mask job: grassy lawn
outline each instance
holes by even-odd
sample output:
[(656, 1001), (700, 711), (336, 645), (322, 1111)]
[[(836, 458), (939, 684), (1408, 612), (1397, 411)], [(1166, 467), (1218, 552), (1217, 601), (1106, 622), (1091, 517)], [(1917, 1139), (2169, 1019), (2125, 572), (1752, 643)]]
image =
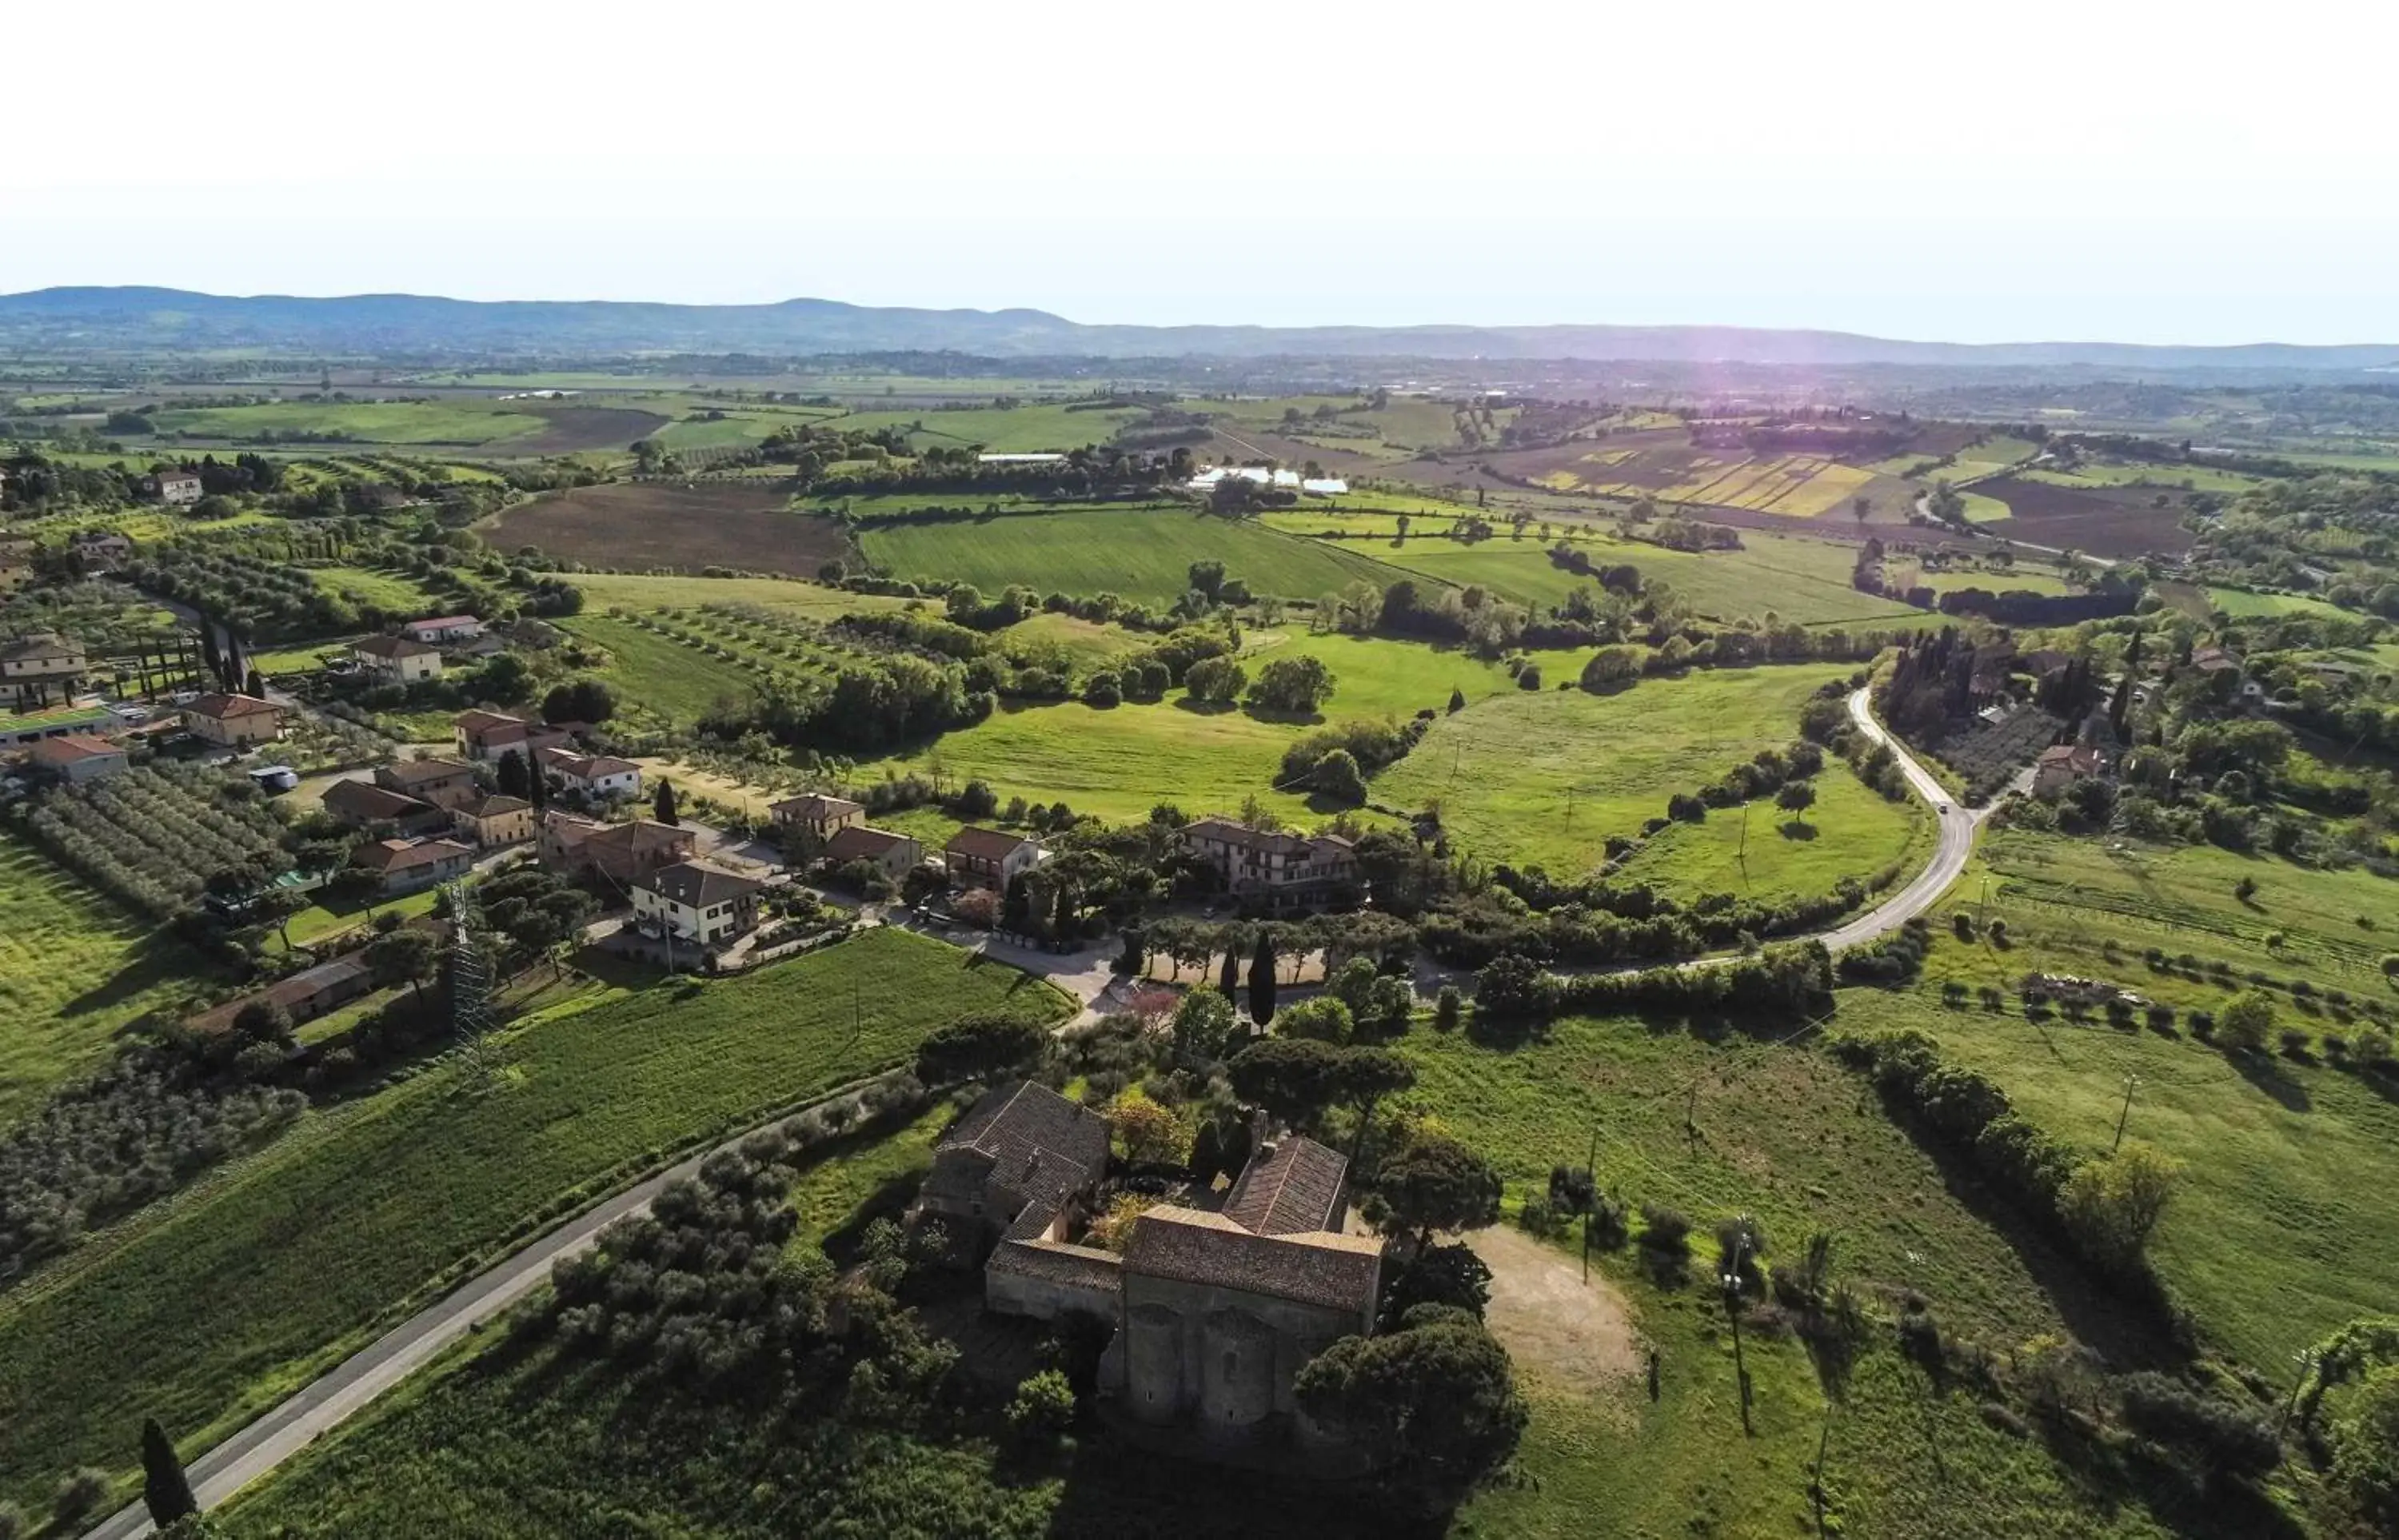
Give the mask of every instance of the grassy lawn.
[(413, 578), (389, 572), (356, 567), (334, 566), (305, 569), (313, 584), (329, 591), (346, 594), (357, 602), (397, 612), (420, 610), (435, 603), (433, 596)]
[(311, 1115), (274, 1145), (88, 1246), (0, 1302), (0, 1495), (39, 1502), (61, 1473), (82, 1463), (124, 1472), (136, 1452), (126, 1428), (155, 1413), (193, 1447), (205, 1446), (534, 1224), (539, 1216), (601, 1195), (678, 1148), (744, 1125), (769, 1110), (904, 1060), (928, 1030), (972, 1009), (1007, 1006), (1050, 1020), (1065, 1013), (1064, 997), (1024, 976), (920, 938), (879, 929), (828, 951), (724, 982), (614, 993), (512, 1027), (485, 1050), (485, 1074), (454, 1060), (373, 1095)]
[[(308, 947), (328, 937), (369, 923), (378, 914), (388, 912), (409, 919), (430, 912), (440, 891), (436, 887), (391, 899), (378, 899), (369, 904), (349, 904), (327, 898), (293, 913), (286, 927), (293, 947)], [(280, 946), (279, 935), (269, 935), (269, 945)]]
[[(1439, 720), (1411, 755), (1374, 778), (1376, 800), (1416, 809), (1437, 804), (1452, 836), (1483, 858), (1542, 866), (1559, 876), (1580, 874), (1600, 863), (1609, 834), (1635, 834), (1647, 817), (1662, 815), (1671, 793), (1700, 789), (1765, 748), (1782, 748), (1796, 736), (1799, 709), (1817, 686), (1849, 673), (1835, 665), (1805, 665), (1693, 674), (1682, 679), (1647, 681), (1614, 696), (1595, 696), (1578, 690), (1511, 694)], [(1707, 821), (1738, 823), (1738, 816), (1719, 812)], [(1762, 822), (1752, 836), (1778, 840)], [(1828, 841), (1845, 837), (1827, 823)]]
[(1917, 581), (1938, 595), (1972, 588), (1993, 592), (2026, 591), (2045, 595), (2062, 596), (2084, 591), (2052, 574), (2018, 570), (2007, 573), (1972, 572), (1924, 573)]
[[(1265, 719), (1243, 710), (1202, 711), (1186, 708), (1178, 693), (1160, 702), (1100, 709), (1076, 703), (1003, 708), (986, 721), (884, 763), (907, 767), (939, 762), (950, 777), (985, 778), (1004, 799), (1017, 794), (1118, 820), (1139, 820), (1159, 801), (1176, 801), (1187, 814), (1236, 810), (1253, 793), (1288, 818), (1308, 818), (1304, 798), (1269, 792), (1286, 747), (1321, 724)], [(1269, 631), (1252, 639), (1260, 645), (1244, 659), (1254, 672), (1267, 657), (1301, 652), (1322, 658), (1336, 677), (1335, 692), (1324, 709), (1326, 722), (1407, 716), (1421, 709), (1444, 709), (1453, 687), (1464, 691), (1471, 702), (1515, 691), (1502, 669), (1463, 654), (1413, 642)]]
[(689, 723), (721, 698), (748, 699), (755, 686), (755, 679), (744, 669), (668, 638), (645, 631), (628, 622), (589, 611), (559, 623), (576, 636), (607, 650), (611, 662), (601, 671), (623, 704), (640, 708), (673, 722)]
[(1245, 580), (1254, 592), (1311, 600), (1363, 578), (1384, 588), (1401, 574), (1369, 556), (1176, 507), (1148, 510), (1091, 510), (967, 521), (871, 527), (860, 534), (868, 559), (903, 578), (951, 578), (969, 583), (991, 595), (1015, 583), (1084, 597), (1110, 590), (1132, 601), (1163, 607), (1186, 591), (1189, 565), (1204, 560), (1223, 561), (1228, 576)]
[(118, 1030), (147, 1010), (170, 1006), (189, 986), (207, 981), (206, 964), (166, 932), (129, 916), (15, 835), (0, 835), (0, 1128), (7, 1127), (36, 1106), (50, 1087), (104, 1061)]
[(1845, 765), (1835, 760), (1814, 779), (1819, 800), (1799, 821), (1762, 798), (1750, 805), (1746, 841), (1739, 810), (1715, 811), (1702, 824), (1676, 823), (1655, 836), (1622, 870), (1623, 880), (1649, 883), (1684, 899), (1725, 891), (1744, 897), (1811, 897), (1831, 891), (1845, 875), (1866, 880), (1893, 864), (1913, 868), (1931, 854), (1933, 831), (1921, 802), (1892, 803), (1862, 784)]
[(168, 409), (152, 417), (161, 432), (180, 432), (202, 437), (247, 439), (271, 434), (311, 433), (364, 442), (481, 444), (539, 433), (548, 426), (544, 418), (470, 399), (424, 402), (282, 402), (239, 407)]

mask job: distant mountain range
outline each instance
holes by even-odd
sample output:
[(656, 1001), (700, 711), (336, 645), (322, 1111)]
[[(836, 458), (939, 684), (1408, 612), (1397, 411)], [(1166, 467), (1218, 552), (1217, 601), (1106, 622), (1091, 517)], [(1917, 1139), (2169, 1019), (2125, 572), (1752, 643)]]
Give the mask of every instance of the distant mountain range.
[(812, 298), (746, 306), (583, 301), (476, 302), (398, 294), (332, 297), (222, 296), (168, 289), (77, 287), (0, 295), (0, 346), (153, 351), (243, 350), (346, 354), (576, 354), (664, 352), (772, 355), (951, 351), (997, 358), (1273, 358), (1563, 359), (1845, 366), (1879, 364), (1938, 367), (2365, 371), (2399, 366), (2399, 344), (2171, 346), (2099, 343), (1963, 344), (1891, 340), (1837, 331), (1670, 326), (1159, 327), (1080, 324), (1043, 311), (870, 307)]

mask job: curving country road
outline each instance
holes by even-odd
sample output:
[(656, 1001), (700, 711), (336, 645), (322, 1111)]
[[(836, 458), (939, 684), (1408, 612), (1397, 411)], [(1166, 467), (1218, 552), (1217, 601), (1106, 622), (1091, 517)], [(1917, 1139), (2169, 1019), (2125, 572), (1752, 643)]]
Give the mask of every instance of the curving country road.
[[(388, 1331), (191, 1463), (186, 1469), (202, 1509), (212, 1509), (281, 1464), (548, 1279), (554, 1263), (590, 1249), (609, 1223), (645, 1211), (666, 1184), (695, 1174), (710, 1151), (696, 1155), (550, 1231)], [(1890, 747), (1913, 790), (1933, 809), (1939, 833), (1933, 858), (1911, 883), (1890, 899), (1839, 927), (1813, 935), (1836, 951), (1883, 936), (1926, 910), (1961, 873), (1987, 809), (1973, 812), (1956, 806), (1946, 790), (1872, 716), (1866, 689), (1860, 689), (1848, 699), (1852, 720), (1872, 740)], [(128, 1540), (154, 1533), (145, 1507), (136, 1502), (88, 1532), (82, 1540)], [(1060, 979), (1089, 1005), (1109, 980), (1102, 968)], [(719, 1147), (731, 1150), (753, 1130), (746, 1130)]]
[(1873, 741), (1889, 747), (1914, 791), (1933, 809), (1938, 839), (1932, 859), (1904, 888), (1882, 904), (1835, 929), (1816, 934), (1834, 952), (1886, 935), (1924, 912), (1958, 879), (1972, 851), (1977, 831), (1997, 803), (1974, 811), (1957, 806), (1950, 794), (1871, 714), (1867, 689), (1861, 688), (1848, 698), (1852, 722)]

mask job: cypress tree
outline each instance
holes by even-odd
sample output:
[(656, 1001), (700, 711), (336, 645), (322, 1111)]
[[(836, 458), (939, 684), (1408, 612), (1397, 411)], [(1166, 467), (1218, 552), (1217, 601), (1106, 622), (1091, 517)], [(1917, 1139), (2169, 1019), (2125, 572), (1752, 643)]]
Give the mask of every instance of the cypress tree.
[(142, 1426), (142, 1448), (144, 1475), (144, 1500), (155, 1525), (162, 1531), (182, 1519), (198, 1513), (198, 1506), (185, 1472), (169, 1439), (156, 1418), (148, 1418)]
[(671, 782), (661, 779), (654, 797), (653, 813), (657, 821), (670, 825), (679, 824), (676, 796)]
[(1219, 985), (1221, 992), (1229, 999), (1238, 999), (1240, 978), (1240, 966), (1235, 939), (1228, 931), (1224, 939), (1224, 956)]
[(496, 790), (503, 794), (530, 800), (530, 792), (523, 757), (512, 748), (502, 755), (496, 768)]
[(1261, 927), (1251, 963), (1248, 979), (1250, 1012), (1253, 1021), (1262, 1029), (1270, 1022), (1276, 1005), (1276, 956), (1265, 928)]

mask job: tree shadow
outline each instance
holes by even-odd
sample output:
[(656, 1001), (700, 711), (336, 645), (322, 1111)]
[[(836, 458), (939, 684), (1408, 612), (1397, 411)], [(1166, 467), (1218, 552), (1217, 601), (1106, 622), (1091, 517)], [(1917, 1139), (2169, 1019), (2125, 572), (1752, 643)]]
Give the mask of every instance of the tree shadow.
[(1816, 826), (1793, 819), (1784, 822), (1778, 826), (1779, 832), (1787, 840), (1806, 842), (1812, 842), (1820, 837), (1820, 831)]
[(2306, 1113), (2312, 1111), (2312, 1101), (2306, 1089), (2267, 1054), (2236, 1051), (2226, 1056), (2241, 1076), (2289, 1112)]
[(1175, 697), (1172, 703), (1173, 709), (1200, 716), (1215, 716), (1227, 714), (1240, 709), (1236, 702), (1195, 699), (1186, 693)]
[(1100, 1427), (1079, 1436), (1061, 1479), (1052, 1467), (1039, 1474), (1059, 1481), (1058, 1498), (1045, 1533), (1062, 1540), (1136, 1534), (1172, 1535), (1177, 1540), (1252, 1540), (1258, 1535), (1304, 1533), (1335, 1536), (1374, 1533), (1387, 1540), (1428, 1540), (1448, 1533), (1459, 1499), (1454, 1493), (1424, 1494), (1406, 1481), (1374, 1477), (1313, 1479), (1269, 1466), (1304, 1464), (1263, 1450), (1234, 1453), (1232, 1466), (1214, 1459), (1186, 1458), (1137, 1445), (1122, 1435)]
[(2189, 1350), (2175, 1341), (2162, 1302), (2130, 1299), (2073, 1255), (2032, 1215), (1986, 1182), (1969, 1159), (1937, 1138), (1931, 1137), (1913, 1118), (1884, 1098), (1885, 1112), (1932, 1162), (1950, 1196), (2008, 1245), (2074, 1337), (2100, 1352), (2114, 1369), (2172, 1369), (2189, 1362)]
[(61, 1016), (73, 1017), (115, 1007), (163, 983), (192, 976), (200, 970), (198, 961), (179, 945), (160, 936), (145, 945), (142, 951), (102, 982), (60, 1006)]

